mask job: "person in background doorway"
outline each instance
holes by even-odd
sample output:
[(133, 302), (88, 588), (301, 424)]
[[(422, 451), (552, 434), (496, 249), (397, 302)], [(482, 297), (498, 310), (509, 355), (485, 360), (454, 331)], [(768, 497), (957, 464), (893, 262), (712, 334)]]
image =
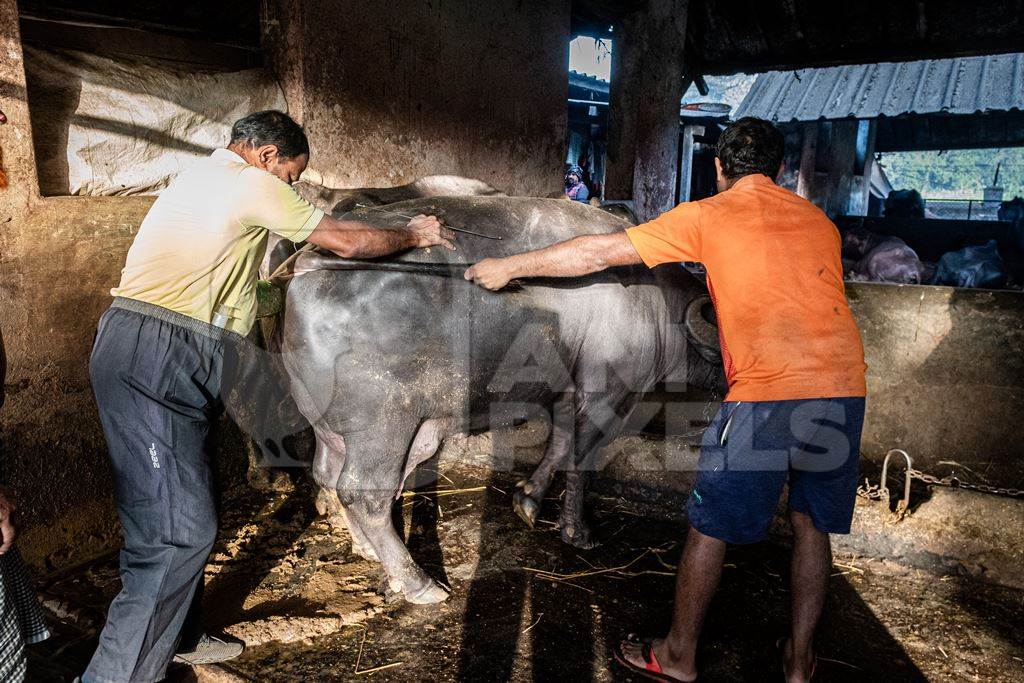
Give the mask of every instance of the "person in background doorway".
[(565, 173), (565, 195), (571, 200), (583, 202), (587, 202), (590, 195), (589, 191), (583, 180), (583, 173), (579, 166), (573, 166)]
[[(27, 674), (27, 656), (25, 646), (45, 640), (51, 635), (45, 624), (27, 569), (13, 544), (17, 533), (16, 504), (13, 492), (0, 485), (0, 681), (24, 681)], [(6, 360), (2, 332), (0, 332), (0, 409), (5, 399), (4, 384), (6, 377)], [(0, 482), (6, 483), (4, 443), (0, 437)]]

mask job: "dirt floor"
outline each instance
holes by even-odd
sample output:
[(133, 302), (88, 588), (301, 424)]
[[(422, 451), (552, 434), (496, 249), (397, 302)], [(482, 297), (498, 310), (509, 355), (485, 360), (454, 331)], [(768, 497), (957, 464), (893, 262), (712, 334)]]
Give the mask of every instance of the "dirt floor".
[[(672, 596), (672, 571), (685, 529), (681, 519), (666, 519), (665, 509), (597, 496), (591, 505), (603, 546), (583, 553), (561, 543), (554, 524), (557, 500), (549, 501), (537, 530), (530, 530), (514, 515), (509, 501), (515, 476), (462, 466), (426, 488), (442, 493), (406, 495), (400, 510), (414, 556), (431, 574), (452, 587), (451, 598), (441, 606), (418, 607), (386, 600), (379, 592), (378, 568), (349, 554), (349, 536), (315, 513), (306, 483), (266, 495), (242, 486), (224, 495), (221, 536), (207, 571), (205, 615), (209, 628), (244, 639), (249, 646), (244, 656), (217, 669), (175, 673), (177, 680), (319, 681), (364, 680), (470, 681), (629, 680), (610, 660), (610, 644), (629, 631), (658, 634), (667, 628)], [(880, 559), (837, 556), (828, 607), (818, 642), (820, 681), (1004, 681), (1024, 679), (1024, 593), (955, 574), (942, 577)], [(786, 629), (788, 553), (784, 536), (756, 546), (730, 549), (720, 592), (711, 609), (699, 658), (705, 681), (778, 681), (779, 663), (773, 644)], [(109, 558), (49, 579), (42, 596), (50, 612), (61, 617), (57, 636), (34, 651), (36, 664), (47, 661), (80, 673), (91, 653), (107, 602), (118, 589), (116, 558)], [(54, 674), (39, 674), (36, 680), (54, 680)]]

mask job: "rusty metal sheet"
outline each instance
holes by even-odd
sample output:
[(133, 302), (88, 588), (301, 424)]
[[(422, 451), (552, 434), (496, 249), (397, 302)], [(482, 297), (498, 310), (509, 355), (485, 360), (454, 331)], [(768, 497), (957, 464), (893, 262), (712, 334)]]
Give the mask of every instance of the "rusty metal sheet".
[(1024, 52), (999, 55), (893, 63), (884, 63), (770, 72), (759, 75), (747, 96), (736, 111), (735, 117), (752, 116), (780, 122), (851, 118), (866, 119), (907, 114), (998, 112), (1024, 109)]

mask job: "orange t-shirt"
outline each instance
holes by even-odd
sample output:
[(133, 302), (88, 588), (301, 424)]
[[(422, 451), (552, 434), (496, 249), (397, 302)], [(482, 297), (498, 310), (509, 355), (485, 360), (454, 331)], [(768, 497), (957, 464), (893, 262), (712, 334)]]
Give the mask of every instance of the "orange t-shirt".
[(727, 401), (763, 401), (839, 397), (858, 397), (866, 394), (864, 353), (859, 333), (845, 297), (838, 230), (822, 211), (808, 201), (778, 186), (765, 175), (746, 175), (725, 192), (701, 201), (684, 203), (649, 222), (626, 230), (631, 242), (648, 268), (671, 262), (691, 261), (704, 263), (708, 276), (708, 287), (715, 305), (729, 391)]

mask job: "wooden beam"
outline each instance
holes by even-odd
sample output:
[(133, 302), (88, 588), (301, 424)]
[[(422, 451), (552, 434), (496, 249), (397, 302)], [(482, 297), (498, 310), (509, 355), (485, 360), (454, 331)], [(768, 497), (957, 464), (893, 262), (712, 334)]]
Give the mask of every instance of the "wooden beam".
[(106, 26), (24, 17), (20, 20), (22, 41), (42, 47), (71, 49), (96, 53), (135, 55), (178, 62), (185, 66), (195, 66), (220, 70), (237, 70), (259, 66), (263, 62), (260, 50), (202, 41), (178, 36), (154, 33), (133, 28)]

